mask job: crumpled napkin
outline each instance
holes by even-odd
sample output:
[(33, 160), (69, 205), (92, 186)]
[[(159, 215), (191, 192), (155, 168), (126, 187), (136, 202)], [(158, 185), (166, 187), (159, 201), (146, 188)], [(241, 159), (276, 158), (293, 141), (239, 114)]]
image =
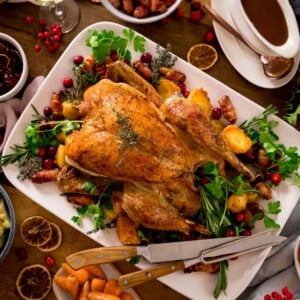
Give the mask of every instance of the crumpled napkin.
[(295, 300), (300, 300), (300, 280), (298, 277), (294, 264), (294, 249), (297, 237), (300, 235), (300, 202), (299, 200), (281, 233), (281, 235), (289, 237), (282, 244), (272, 248), (272, 250), (260, 269), (246, 290), (237, 300), (263, 300), (265, 294), (270, 294), (274, 291), (276, 291), (280, 294), (283, 287), (287, 286), (294, 295)]
[(5, 129), (4, 137), (1, 145), (0, 146), (0, 155), (2, 152), (4, 147), (10, 133), (12, 129), (16, 123), (19, 116), (24, 109), (27, 105), (45, 78), (42, 76), (38, 76), (28, 85), (24, 91), (23, 95), (21, 99), (15, 98), (10, 99), (5, 102), (0, 102), (0, 128), (4, 127)]

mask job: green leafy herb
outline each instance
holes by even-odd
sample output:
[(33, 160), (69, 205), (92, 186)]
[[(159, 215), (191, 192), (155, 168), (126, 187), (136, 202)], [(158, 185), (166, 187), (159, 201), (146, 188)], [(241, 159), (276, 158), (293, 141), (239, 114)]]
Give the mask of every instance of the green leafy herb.
[(228, 261), (223, 261), (219, 263), (220, 267), (219, 274), (218, 272), (217, 282), (214, 291), (214, 296), (216, 300), (223, 291), (225, 293), (227, 286), (227, 278), (226, 271), (228, 268)]
[(96, 192), (97, 191), (97, 187), (95, 183), (91, 181), (87, 181), (83, 183), (81, 187), (82, 187), (83, 190), (87, 191), (90, 195), (94, 195)]
[(134, 30), (129, 28), (122, 31), (123, 36), (119, 36), (114, 33), (114, 31), (108, 31), (104, 29), (100, 32), (94, 30), (89, 32), (90, 36), (86, 41), (86, 45), (92, 48), (92, 52), (94, 57), (99, 64), (103, 63), (106, 57), (110, 54), (112, 50), (116, 51), (120, 60), (126, 59), (131, 62), (131, 51), (130, 53), (129, 48), (132, 44), (134, 51), (142, 53), (145, 51), (145, 39), (142, 37), (135, 34)]
[(269, 202), (268, 205), (267, 209), (264, 210), (264, 212), (260, 213), (257, 214), (252, 217), (250, 224), (254, 225), (255, 224), (257, 220), (263, 219), (264, 224), (265, 228), (270, 228), (279, 229), (280, 227), (280, 225), (274, 221), (271, 217), (267, 216), (270, 214), (279, 214), (281, 211), (280, 205), (281, 205), (280, 201), (275, 201), (273, 202)]
[(266, 150), (266, 154), (270, 159), (274, 163), (278, 166), (278, 171), (284, 180), (288, 178), (293, 178), (295, 185), (299, 186), (299, 178), (300, 176), (298, 171), (300, 164), (300, 157), (298, 153), (298, 149), (296, 147), (292, 147), (286, 148), (285, 145), (278, 143), (279, 138), (274, 131), (274, 129), (278, 124), (278, 122), (273, 120), (268, 120), (268, 116), (278, 112), (273, 106), (268, 106), (264, 112), (258, 116), (247, 122), (244, 122), (240, 127), (245, 130), (248, 135), (254, 143), (258, 143)]

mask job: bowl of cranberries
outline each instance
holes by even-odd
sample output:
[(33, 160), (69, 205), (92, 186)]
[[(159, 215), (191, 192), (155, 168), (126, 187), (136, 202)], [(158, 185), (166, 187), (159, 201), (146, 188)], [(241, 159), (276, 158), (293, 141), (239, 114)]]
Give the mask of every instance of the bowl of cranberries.
[(20, 92), (27, 80), (28, 74), (28, 64), (26, 56), (23, 49), (19, 43), (12, 37), (4, 33), (0, 33), (0, 101), (5, 101), (15, 96)]

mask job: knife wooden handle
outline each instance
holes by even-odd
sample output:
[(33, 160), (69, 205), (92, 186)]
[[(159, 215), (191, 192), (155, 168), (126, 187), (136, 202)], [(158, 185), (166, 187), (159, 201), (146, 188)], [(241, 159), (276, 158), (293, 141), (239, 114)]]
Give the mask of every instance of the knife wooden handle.
[(119, 261), (127, 259), (133, 257), (137, 255), (137, 248), (134, 246), (116, 246), (112, 247), (103, 247), (85, 250), (83, 251), (77, 252), (67, 257), (66, 258), (67, 263), (74, 269), (76, 270), (82, 267), (89, 265), (96, 264), (100, 264)]
[(119, 278), (119, 283), (120, 287), (125, 289), (131, 287), (138, 285), (150, 280), (184, 269), (185, 267), (183, 261), (177, 261), (179, 262), (174, 262), (157, 266), (149, 269), (143, 270), (138, 271), (127, 274), (121, 275)]

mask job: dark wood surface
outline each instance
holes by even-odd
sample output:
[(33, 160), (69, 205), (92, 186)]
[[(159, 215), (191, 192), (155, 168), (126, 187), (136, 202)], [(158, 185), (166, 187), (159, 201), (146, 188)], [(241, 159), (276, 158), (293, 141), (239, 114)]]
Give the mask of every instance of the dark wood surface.
[[(103, 6), (93, 4), (87, 0), (79, 0), (78, 2), (81, 12), (81, 21), (73, 31), (64, 35), (61, 47), (57, 53), (51, 54), (44, 50), (38, 54), (33, 50), (36, 40), (34, 36), (34, 24), (25, 23), (25, 16), (31, 16), (36, 19), (39, 7), (29, 3), (20, 3), (16, 4), (8, 3), (0, 4), (0, 31), (11, 35), (17, 39), (25, 50), (29, 63), (29, 75), (28, 82), (38, 75), (46, 76), (69, 43), (79, 32), (89, 25), (101, 21), (111, 21), (131, 27), (164, 47), (169, 42), (172, 46), (172, 51), (185, 60), (188, 49), (193, 45), (202, 42), (204, 33), (208, 30), (212, 29), (210, 20), (206, 15), (200, 24), (192, 23), (189, 17), (190, 2), (183, 0), (182, 5), (185, 11), (185, 17), (181, 20), (176, 19), (175, 16), (170, 16), (166, 24), (158, 23), (142, 25), (127, 24), (115, 18)], [(19, 227), (24, 218), (35, 215), (41, 215), (60, 225), (63, 231), (63, 245), (51, 254), (56, 258), (56, 265), (49, 270), (54, 274), (67, 255), (79, 250), (99, 246), (94, 241), (78, 232), (65, 223), (36, 204), (11, 185), (2, 174), (0, 177), (0, 181), (12, 199), (16, 212), (17, 230), (13, 246), (8, 256), (0, 265), (0, 299), (19, 299), (15, 286), (17, 275), (21, 268), (32, 263), (44, 263), (45, 254), (34, 248), (25, 246), (19, 235)], [(271, 103), (278, 107), (281, 116), (285, 113), (284, 109), (286, 101), (290, 98), (292, 89), (296, 82), (296, 77), (283, 87), (276, 89), (265, 89), (254, 86), (238, 74), (224, 55), (217, 41), (213, 42), (220, 56), (217, 62), (207, 73), (264, 107)], [(187, 298), (175, 292), (158, 281), (155, 280), (135, 287), (142, 300), (163, 299), (182, 300)], [(15, 254), (15, 250), (20, 247), (27, 247), (28, 257), (25, 261), (19, 260)], [(136, 269), (125, 262), (115, 264), (123, 274)], [(46, 299), (55, 299), (54, 293), (50, 293)]]

